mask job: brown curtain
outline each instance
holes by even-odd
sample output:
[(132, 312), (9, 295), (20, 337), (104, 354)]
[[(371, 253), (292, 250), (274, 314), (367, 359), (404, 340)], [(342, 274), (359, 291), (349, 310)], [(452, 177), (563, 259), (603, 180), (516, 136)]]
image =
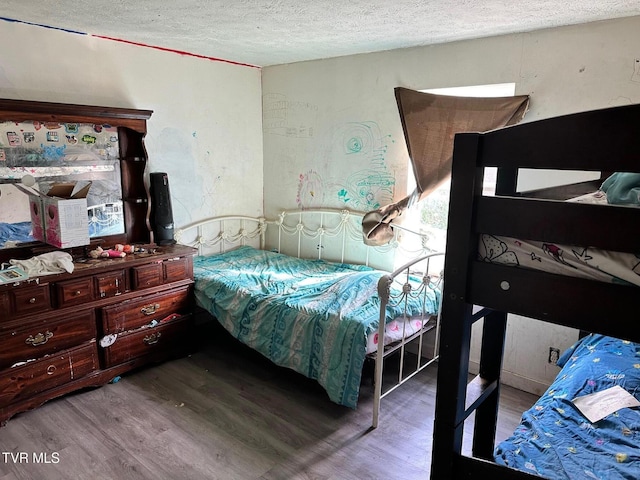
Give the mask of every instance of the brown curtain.
[(390, 222), (402, 213), (409, 203), (424, 198), (450, 177), (453, 152), (453, 140), (456, 133), (463, 132), (482, 132), (517, 123), (524, 117), (529, 105), (529, 96), (493, 97), (465, 97), (438, 95), (397, 87), (395, 94), (410, 159), (417, 184), (416, 191), (411, 195), (395, 203), (367, 213), (364, 217), (362, 224), (365, 243), (369, 245), (382, 245), (387, 243), (394, 237)]

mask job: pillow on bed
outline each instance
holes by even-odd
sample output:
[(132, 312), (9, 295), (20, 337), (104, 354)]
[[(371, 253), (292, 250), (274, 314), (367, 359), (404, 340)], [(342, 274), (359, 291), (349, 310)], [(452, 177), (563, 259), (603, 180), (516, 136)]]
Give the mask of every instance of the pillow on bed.
[(640, 173), (636, 173), (616, 172), (604, 181), (600, 189), (607, 194), (607, 202), (613, 204), (623, 204), (640, 205)]

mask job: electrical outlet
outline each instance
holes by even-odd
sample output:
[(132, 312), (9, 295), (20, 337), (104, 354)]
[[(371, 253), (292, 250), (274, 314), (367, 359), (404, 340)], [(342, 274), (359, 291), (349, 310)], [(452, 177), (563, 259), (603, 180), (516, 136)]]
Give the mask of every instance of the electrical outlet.
[(558, 348), (550, 347), (549, 348), (548, 363), (555, 365), (557, 365), (558, 360), (560, 355), (560, 351)]
[(636, 58), (634, 62), (634, 72), (631, 78), (631, 81), (635, 82), (640, 83), (640, 59)]

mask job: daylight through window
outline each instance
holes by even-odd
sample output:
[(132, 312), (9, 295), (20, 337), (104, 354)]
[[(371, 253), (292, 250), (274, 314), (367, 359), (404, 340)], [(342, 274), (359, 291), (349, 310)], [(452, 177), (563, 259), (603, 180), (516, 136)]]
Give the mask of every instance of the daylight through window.
[[(412, 230), (421, 232), (427, 238), (422, 247), (432, 251), (445, 251), (450, 189), (450, 181), (448, 181), (405, 212), (403, 225)], [(420, 91), (433, 94), (475, 97), (496, 97), (513, 96), (515, 92), (515, 83), (505, 83), (501, 84), (482, 85), (422, 90)], [(486, 169), (483, 190), (485, 194), (491, 195), (495, 192), (496, 169)], [(408, 165), (408, 172), (407, 193), (415, 191), (416, 185), (412, 167)]]

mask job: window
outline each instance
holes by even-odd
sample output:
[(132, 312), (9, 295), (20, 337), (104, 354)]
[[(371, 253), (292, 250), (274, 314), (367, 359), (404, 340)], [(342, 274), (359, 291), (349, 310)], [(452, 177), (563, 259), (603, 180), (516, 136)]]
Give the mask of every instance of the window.
[[(448, 181), (419, 202), (403, 213), (404, 219), (402, 223), (406, 228), (419, 232), (425, 236), (425, 240), (421, 246), (427, 250), (441, 252), (445, 251), (450, 189), (450, 181)], [(420, 91), (434, 94), (476, 97), (496, 97), (513, 96), (515, 92), (515, 83), (496, 84), (423, 90)], [(490, 195), (495, 192), (496, 169), (486, 169), (483, 190), (485, 194)], [(408, 193), (413, 192), (416, 186), (412, 165), (409, 165), (407, 188)]]

